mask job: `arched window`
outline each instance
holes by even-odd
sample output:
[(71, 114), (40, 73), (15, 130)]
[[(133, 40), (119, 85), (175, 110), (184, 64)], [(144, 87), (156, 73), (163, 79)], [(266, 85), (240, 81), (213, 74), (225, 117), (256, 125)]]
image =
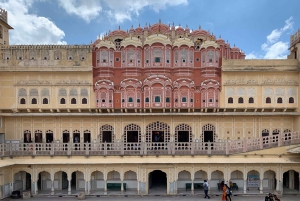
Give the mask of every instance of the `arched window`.
[(166, 99), (167, 104), (168, 103), (170, 102), (170, 98), (168, 96)]
[(128, 100), (128, 102), (133, 102), (133, 98), (131, 97), (129, 97)]
[(137, 102), (138, 103), (140, 103), (140, 99), (138, 97)]
[(125, 99), (122, 99), (122, 103), (126, 102), (125, 101)]
[(275, 131), (274, 129), (272, 134), (275, 135), (277, 135), (281, 132), (277, 129), (275, 129)]
[(76, 104), (76, 99), (74, 98), (71, 99), (71, 104)]
[(254, 103), (254, 98), (252, 97), (249, 98), (249, 103)]
[(154, 102), (160, 102), (160, 96), (155, 96), (155, 98)]
[(25, 98), (21, 98), (20, 100), (20, 104), (26, 104), (26, 102)]
[(282, 103), (282, 98), (280, 96), (277, 100), (277, 103)]
[(233, 103), (233, 98), (231, 97), (228, 98), (228, 103)]
[(64, 98), (61, 98), (60, 100), (60, 104), (66, 104), (66, 102)]
[[(191, 104), (193, 101), (193, 99), (190, 99)], [(218, 102), (217, 99), (216, 102)]]
[(187, 101), (186, 97), (182, 97), (182, 102), (187, 102)]
[(38, 99), (34, 98), (31, 100), (31, 104), (37, 104), (37, 100)]
[(176, 104), (178, 101), (178, 99), (175, 99)]
[(292, 97), (289, 98), (289, 103), (294, 103), (294, 98)]
[(82, 99), (82, 104), (87, 104), (87, 99), (85, 98)]
[(240, 97), (239, 96), (238, 103), (243, 103), (243, 99), (244, 98)]
[(271, 103), (271, 98), (269, 97), (266, 98), (266, 103)]
[(48, 104), (48, 99), (46, 98), (43, 99), (43, 104)]
[(147, 97), (145, 100), (145, 102), (149, 103), (147, 102), (149, 102), (149, 98)]
[(269, 136), (269, 130), (265, 129), (262, 131), (262, 137)]

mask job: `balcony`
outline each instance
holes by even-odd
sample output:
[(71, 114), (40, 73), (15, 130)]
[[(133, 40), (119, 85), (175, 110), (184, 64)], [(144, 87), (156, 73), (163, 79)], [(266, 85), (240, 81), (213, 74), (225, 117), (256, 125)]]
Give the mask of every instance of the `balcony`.
[(0, 144), (0, 157), (39, 156), (119, 156), (151, 156), (168, 155), (172, 156), (177, 155), (183, 156), (206, 155), (228, 155), (248, 152), (252, 151), (291, 145), (300, 144), (300, 131), (286, 134), (269, 136), (253, 139), (249, 139), (221, 142), (147, 142), (125, 143), (121, 142), (115, 143), (58, 143), (8, 143)]

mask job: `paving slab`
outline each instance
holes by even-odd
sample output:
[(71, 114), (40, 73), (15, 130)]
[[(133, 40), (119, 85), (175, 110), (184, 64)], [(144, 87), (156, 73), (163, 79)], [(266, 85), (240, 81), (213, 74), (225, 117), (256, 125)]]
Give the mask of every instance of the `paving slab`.
[[(221, 196), (211, 196), (211, 199), (206, 199), (201, 195), (197, 195), (175, 196), (133, 196), (127, 195), (129, 196), (102, 196), (98, 197), (94, 196), (86, 196), (86, 200), (90, 200), (109, 201), (160, 201), (198, 201), (202, 200), (203, 201), (207, 200), (212, 201), (221, 201)], [(65, 196), (61, 197), (57, 196), (53, 196), (49, 197), (45, 196), (36, 196), (38, 197), (33, 197), (28, 200), (37, 201), (73, 201), (78, 200), (77, 197), (73, 196)], [(257, 195), (241, 195), (237, 196), (233, 196), (231, 201), (264, 201), (264, 195), (257, 196)], [(280, 201), (300, 201), (300, 197), (298, 194), (297, 196), (293, 195), (285, 195), (280, 197)], [(10, 200), (9, 198), (6, 198), (5, 201)]]

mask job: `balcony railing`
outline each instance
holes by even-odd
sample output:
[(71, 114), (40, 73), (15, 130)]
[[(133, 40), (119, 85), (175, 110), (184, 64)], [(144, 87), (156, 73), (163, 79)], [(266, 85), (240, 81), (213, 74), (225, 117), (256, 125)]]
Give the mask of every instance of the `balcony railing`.
[(294, 132), (292, 133), (287, 133), (269, 136), (253, 139), (247, 139), (222, 142), (148, 142), (126, 143), (121, 142), (115, 143), (46, 143), (6, 143), (0, 144), (0, 157), (29, 156), (135, 156), (148, 156), (171, 155), (228, 155), (247, 152), (251, 151), (277, 147), (298, 144), (300, 144), (300, 132)]

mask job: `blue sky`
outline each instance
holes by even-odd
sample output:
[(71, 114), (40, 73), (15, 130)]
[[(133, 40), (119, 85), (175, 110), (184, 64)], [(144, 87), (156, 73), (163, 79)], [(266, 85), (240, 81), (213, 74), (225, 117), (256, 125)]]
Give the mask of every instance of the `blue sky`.
[(10, 33), (10, 44), (88, 44), (92, 41), (96, 40), (97, 36), (113, 30), (117, 29), (119, 25), (125, 30), (129, 29), (133, 25), (135, 29), (139, 24), (144, 27), (146, 23), (155, 24), (160, 18), (163, 23), (169, 24), (174, 22), (175, 26), (180, 25), (185, 28), (187, 24), (190, 29), (198, 29), (199, 25), (204, 29), (214, 33), (217, 38), (221, 35), (224, 40), (229, 42), (233, 46), (234, 44), (244, 51), (248, 58), (285, 58), (288, 53), (290, 35), (296, 32), (300, 26), (300, 0), (181, 0), (0, 0), (0, 6), (9, 12), (9, 24), (15, 28)]

